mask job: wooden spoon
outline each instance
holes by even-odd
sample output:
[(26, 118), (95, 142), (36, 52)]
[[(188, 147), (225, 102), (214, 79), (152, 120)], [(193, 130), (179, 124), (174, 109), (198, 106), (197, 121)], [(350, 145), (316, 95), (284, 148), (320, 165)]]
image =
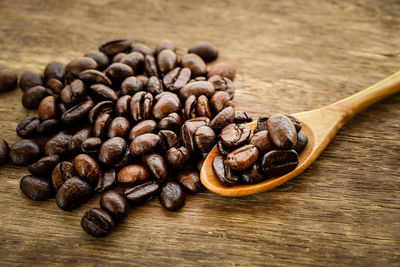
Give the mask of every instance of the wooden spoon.
[[(239, 185), (231, 187), (225, 187), (220, 184), (216, 178), (213, 171), (212, 166), (213, 159), (220, 154), (216, 146), (211, 151), (204, 162), (200, 175), (202, 184), (211, 191), (224, 196), (237, 197), (255, 194), (270, 190), (290, 180), (298, 175), (306, 169), (320, 155), (343, 125), (356, 114), (365, 108), (379, 101), (396, 93), (400, 92), (400, 71), (368, 88), (335, 103), (318, 109), (295, 114), (292, 114), (302, 122), (302, 130), (308, 137), (308, 143), (305, 149), (299, 156), (299, 165), (291, 172), (282, 176), (266, 180), (257, 184), (251, 185)], [(248, 124), (253, 131), (256, 125), (256, 121)]]

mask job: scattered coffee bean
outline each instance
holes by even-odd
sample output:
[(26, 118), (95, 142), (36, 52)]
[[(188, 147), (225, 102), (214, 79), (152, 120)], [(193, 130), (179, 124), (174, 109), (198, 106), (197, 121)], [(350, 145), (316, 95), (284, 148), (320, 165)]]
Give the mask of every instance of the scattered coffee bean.
[(103, 193), (101, 197), (100, 198), (100, 207), (109, 214), (117, 221), (120, 221), (127, 215), (128, 209), (127, 203), (125, 199), (122, 195), (115, 191), (111, 190), (108, 191), (104, 193)]
[(168, 150), (166, 155), (169, 166), (170, 165), (175, 168), (180, 169), (186, 165), (186, 163), (188, 163), (190, 159), (190, 151), (185, 147), (183, 146), (178, 148), (172, 147)]
[(12, 164), (20, 166), (24, 166), (34, 162), (40, 157), (40, 150), (39, 146), (36, 141), (28, 139), (25, 139), (18, 142), (12, 146), (9, 153), (9, 157)]
[(55, 168), (53, 169), (52, 174), (52, 178), (51, 176), (53, 186), (56, 191), (58, 191), (62, 184), (67, 180), (71, 178), (76, 176), (75, 170), (73, 165), (72, 163), (67, 161), (63, 161), (63, 162), (57, 164)]
[(111, 166), (115, 164), (122, 159), (123, 155), (124, 156), (127, 145), (125, 140), (123, 138), (119, 137), (114, 137), (110, 139), (109, 139), (102, 144), (100, 148), (98, 159), (100, 162), (106, 166)]
[(60, 187), (56, 195), (56, 202), (59, 207), (64, 210), (69, 211), (79, 207), (87, 201), (90, 197), (92, 193), (92, 189), (90, 185), (77, 177), (72, 177), (64, 182)]
[(168, 170), (167, 165), (164, 159), (160, 154), (154, 153), (150, 153), (143, 156), (143, 161), (145, 164), (151, 175), (159, 182), (165, 182), (168, 177)]
[(178, 183), (174, 182), (167, 182), (162, 188), (160, 196), (160, 202), (162, 206), (166, 209), (170, 211), (174, 211), (179, 209), (183, 207), (185, 200), (185, 196), (184, 192), (182, 188)]
[(262, 159), (261, 166), (264, 173), (269, 177), (275, 177), (283, 175), (293, 170), (297, 167), (298, 163), (298, 155), (296, 151), (292, 150), (274, 150), (265, 154)]
[(230, 124), (229, 124), (223, 128), (220, 134), (221, 142), (222, 140), (223, 145), (229, 148), (233, 148), (241, 146), (247, 142), (249, 141), (251, 130), (249, 126), (245, 124), (238, 124), (232, 123)]
[(291, 149), (295, 147), (297, 140), (297, 134), (295, 126), (289, 118), (283, 115), (276, 114), (272, 116), (268, 119), (266, 123), (269, 134), (272, 141), (278, 148), (283, 149)]
[(201, 42), (200, 42), (191, 47), (188, 51), (188, 53), (192, 53), (196, 54), (202, 58), (205, 62), (209, 62), (214, 60), (217, 59), (218, 55), (218, 51), (216, 47), (209, 43)]
[(62, 157), (67, 155), (68, 153), (68, 148), (70, 141), (71, 143), (72, 135), (65, 131), (60, 131), (62, 132), (59, 132), (49, 139), (45, 145), (45, 154), (49, 156), (54, 155), (58, 155)]
[(135, 165), (130, 165), (126, 166), (119, 171), (118, 176), (118, 182), (122, 184), (129, 185), (133, 184), (137, 182), (141, 182), (145, 181), (149, 179), (149, 174), (147, 170), (147, 169), (140, 165), (134, 164)]
[(115, 224), (113, 218), (105, 211), (101, 209), (97, 208), (94, 208), (87, 212), (86, 212), (81, 221), (81, 226), (85, 232), (86, 232), (94, 237), (103, 237), (109, 234), (111, 231), (115, 226)]
[(74, 168), (76, 172), (79, 177), (93, 185), (97, 183), (100, 177), (101, 173), (101, 172), (100, 168), (98, 164), (93, 158), (88, 155), (84, 154), (79, 154), (74, 158), (73, 162)]
[(182, 186), (187, 190), (190, 192), (194, 193), (198, 192), (202, 190), (202, 185), (201, 185), (199, 172), (195, 171), (181, 171), (183, 172), (179, 172), (177, 176), (177, 179)]
[(195, 54), (188, 54), (182, 57), (181, 63), (182, 67), (186, 67), (190, 69), (193, 77), (206, 75), (207, 71), (206, 65), (203, 59), (199, 56)]
[(227, 158), (224, 163), (228, 165), (232, 170), (239, 171), (245, 170), (255, 163), (258, 158), (258, 150), (255, 146), (251, 145), (246, 145), (244, 146), (236, 149), (229, 154), (228, 154)]
[(3, 92), (12, 90), (16, 88), (18, 81), (17, 75), (12, 71), (7, 69), (3, 69), (5, 70), (0, 70), (0, 92)]
[(110, 170), (103, 171), (101, 175), (97, 185), (95, 189), (94, 190), (99, 193), (101, 193), (111, 188), (114, 184), (116, 180), (116, 173), (115, 169), (108, 169)]
[(6, 163), (8, 159), (9, 151), (9, 146), (6, 140), (2, 139), (0, 139), (0, 165)]
[(130, 203), (138, 205), (153, 198), (159, 191), (160, 189), (160, 185), (155, 181), (149, 181), (131, 188), (128, 188), (124, 190), (124, 196)]
[(135, 138), (130, 145), (129, 148), (130, 151), (133, 156), (138, 156), (143, 155), (155, 150), (158, 146), (160, 143), (160, 138), (158, 135), (150, 133), (145, 133)]
[(20, 182), (20, 190), (29, 198), (33, 200), (45, 200), (51, 197), (52, 191), (50, 182), (47, 179), (33, 176), (31, 175), (27, 175), (22, 178)]
[(29, 116), (25, 118), (17, 125), (16, 132), (20, 137), (25, 138), (34, 136), (36, 134), (36, 130), (37, 128), (40, 124), (40, 119), (39, 119), (35, 116)]
[(236, 69), (232, 64), (225, 62), (219, 62), (221, 63), (217, 63), (210, 68), (208, 72), (208, 78), (209, 78), (215, 75), (218, 75), (224, 78), (225, 77), (233, 81), (236, 75)]
[(51, 173), (60, 160), (58, 155), (52, 155), (54, 156), (50, 156), (42, 157), (41, 159), (34, 163), (28, 166), (29, 171), (32, 175), (41, 177), (46, 176)]
[(81, 143), (81, 149), (83, 153), (92, 154), (90, 155), (97, 154), (99, 151), (100, 147), (102, 144), (102, 139), (101, 139), (98, 137), (90, 137)]
[(294, 149), (299, 155), (302, 152), (308, 143), (308, 136), (301, 132), (300, 131), (297, 135), (297, 139), (296, 146), (295, 145)]
[(63, 80), (65, 72), (64, 66), (61, 63), (57, 62), (50, 62), (46, 67), (44, 71), (44, 76), (45, 80), (55, 79), (59, 80)]
[(43, 86), (43, 77), (38, 74), (28, 71), (27, 71), (23, 73), (20, 78), (19, 83), (20, 88), (25, 92), (29, 89), (35, 86)]
[(218, 156), (214, 158), (212, 165), (212, 167), (218, 181), (224, 186), (230, 187), (238, 184), (239, 182), (240, 177), (229, 168), (229, 166), (224, 164), (224, 160), (222, 156)]

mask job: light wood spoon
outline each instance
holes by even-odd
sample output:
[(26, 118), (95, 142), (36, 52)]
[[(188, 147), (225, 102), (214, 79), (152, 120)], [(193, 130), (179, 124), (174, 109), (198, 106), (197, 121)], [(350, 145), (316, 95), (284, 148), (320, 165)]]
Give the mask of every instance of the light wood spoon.
[[(205, 160), (200, 175), (202, 184), (211, 191), (224, 196), (237, 197), (255, 194), (270, 190), (290, 180), (298, 175), (314, 162), (334, 137), (343, 125), (356, 114), (365, 108), (379, 101), (396, 93), (400, 92), (400, 71), (391, 76), (351, 96), (330, 105), (317, 109), (300, 113), (292, 114), (302, 122), (302, 130), (308, 137), (308, 143), (305, 149), (299, 156), (299, 165), (291, 172), (282, 176), (266, 180), (257, 184), (251, 185), (239, 185), (231, 187), (225, 187), (220, 184), (216, 178), (213, 171), (212, 166), (213, 159), (221, 154), (215, 145)], [(248, 124), (253, 131), (257, 123), (255, 121)]]

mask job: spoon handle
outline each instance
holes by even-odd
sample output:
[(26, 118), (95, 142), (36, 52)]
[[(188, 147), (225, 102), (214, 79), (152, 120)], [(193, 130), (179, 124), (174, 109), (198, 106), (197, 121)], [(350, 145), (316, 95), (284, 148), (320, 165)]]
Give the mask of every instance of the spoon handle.
[(396, 93), (400, 92), (400, 71), (388, 77), (365, 89), (353, 95), (341, 100), (326, 107), (326, 108), (331, 110), (340, 111), (344, 116), (344, 120), (347, 121), (360, 111), (377, 102)]

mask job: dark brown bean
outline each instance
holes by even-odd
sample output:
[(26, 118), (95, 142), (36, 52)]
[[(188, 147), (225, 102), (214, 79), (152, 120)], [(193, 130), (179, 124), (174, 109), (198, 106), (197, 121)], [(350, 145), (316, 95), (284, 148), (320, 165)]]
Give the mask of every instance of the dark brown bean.
[(135, 51), (123, 56), (119, 61), (121, 63), (123, 63), (129, 66), (133, 69), (135, 73), (139, 73), (142, 71), (144, 63), (144, 56), (142, 53), (136, 52)]
[(190, 69), (193, 77), (200, 76), (204, 76), (207, 74), (207, 70), (206, 65), (203, 59), (197, 55), (195, 54), (185, 54), (181, 60), (181, 65), (182, 67), (186, 67)]
[(190, 152), (187, 148), (182, 146), (178, 148), (172, 147), (167, 151), (166, 156), (167, 161), (169, 165), (170, 165), (174, 168), (179, 169), (183, 168), (189, 161), (190, 159)]
[(79, 79), (83, 81), (84, 83), (89, 85), (94, 84), (103, 84), (109, 86), (111, 86), (112, 82), (111, 81), (106, 75), (101, 72), (97, 70), (89, 69), (91, 70), (86, 70), (82, 72), (78, 75)]
[(253, 121), (253, 120), (247, 112), (241, 111), (235, 111), (235, 116), (234, 123), (238, 124), (247, 123)]
[(7, 69), (2, 69), (4, 70), (0, 70), (0, 92), (3, 92), (12, 90), (16, 88), (17, 87), (18, 79), (16, 74), (12, 71)]
[(174, 211), (179, 209), (183, 207), (185, 202), (185, 196), (184, 192), (182, 188), (178, 183), (174, 182), (167, 182), (162, 188), (160, 196), (160, 202), (162, 206), (166, 209), (170, 211)]
[(62, 157), (67, 155), (68, 153), (68, 147), (70, 142), (72, 138), (72, 135), (65, 131), (61, 131), (56, 134), (47, 141), (45, 145), (45, 153), (47, 156), (58, 155)]
[(108, 68), (104, 71), (107, 75), (113, 82), (120, 83), (126, 78), (130, 76), (134, 75), (134, 70), (129, 66), (125, 64), (121, 63), (114, 63), (107, 67)]
[(261, 163), (261, 167), (264, 173), (269, 177), (277, 177), (286, 174), (290, 172), (296, 168), (298, 164), (298, 153), (294, 150), (274, 150), (265, 154), (262, 159)]
[(217, 147), (220, 153), (225, 157), (231, 152), (232, 152), (232, 149), (228, 148), (225, 146), (223, 144), (221, 140), (220, 139), (217, 143)]
[(160, 130), (158, 134), (158, 135), (160, 138), (160, 147), (164, 152), (168, 150), (170, 148), (178, 145), (179, 142), (177, 134), (175, 132), (168, 130)]
[(224, 164), (224, 160), (222, 156), (218, 156), (214, 158), (212, 165), (213, 170), (216, 178), (221, 184), (222, 185), (228, 187), (233, 186), (238, 184), (239, 182), (240, 177), (229, 168), (229, 166)]
[(126, 166), (120, 170), (118, 174), (118, 178), (117, 178), (119, 183), (127, 185), (133, 184), (137, 182), (141, 182), (145, 181), (149, 179), (149, 173), (146, 168), (140, 165), (135, 164)]
[(270, 138), (269, 134), (267, 130), (266, 130), (255, 133), (253, 136), (252, 136), (249, 143), (255, 146), (258, 150), (260, 154), (261, 155), (262, 155), (271, 150), (274, 149), (274, 145)]
[(209, 118), (203, 117), (200, 117), (192, 119), (186, 121), (181, 128), (181, 136), (184, 146), (189, 149), (190, 152), (195, 153), (196, 149), (194, 137), (194, 135), (198, 128), (202, 126), (208, 126), (210, 122)]
[(154, 118), (157, 120), (159, 120), (165, 117), (169, 114), (171, 113), (178, 112), (181, 108), (181, 104), (180, 100), (177, 95), (172, 93), (166, 92), (164, 95), (159, 98), (153, 107), (152, 113)]
[(21, 75), (19, 83), (20, 88), (25, 92), (29, 89), (35, 86), (43, 86), (43, 79), (41, 75), (28, 71), (26, 71)]
[(212, 149), (216, 142), (216, 136), (214, 132), (210, 127), (206, 126), (200, 126), (196, 131), (194, 137), (195, 142), (197, 147), (201, 153), (208, 153)]
[(179, 93), (181, 98), (185, 99), (189, 97), (190, 95), (194, 95), (197, 97), (201, 95), (205, 95), (206, 97), (210, 97), (214, 94), (215, 90), (213, 84), (207, 81), (193, 81), (188, 83), (180, 89)]
[(11, 148), (9, 153), (9, 157), (12, 164), (20, 166), (24, 166), (34, 162), (40, 157), (40, 150), (39, 146), (36, 141), (28, 139), (24, 139), (14, 144)]
[(128, 205), (125, 199), (122, 195), (115, 191), (111, 190), (108, 191), (102, 194), (100, 198), (100, 207), (113, 217), (116, 221), (120, 221), (127, 215), (128, 209)]
[(86, 128), (79, 131), (75, 134), (72, 137), (68, 145), (68, 150), (69, 150), (71, 154), (77, 154), (81, 152), (81, 146), (82, 142), (90, 137), (90, 129)]
[(222, 77), (218, 75), (213, 75), (215, 76), (211, 76), (208, 80), (210, 82), (214, 85), (215, 89), (215, 91), (223, 91), (228, 93), (230, 97), (230, 99), (233, 99), (234, 98), (235, 88), (233, 82), (229, 79), (225, 77), (223, 79)]
[(121, 160), (125, 153), (126, 147), (127, 147), (126, 142), (123, 138), (119, 137), (114, 137), (104, 142), (101, 146), (98, 159), (103, 165), (107, 166), (111, 166), (115, 164), (119, 161)]
[(132, 95), (140, 91), (144, 90), (144, 86), (142, 81), (136, 77), (134, 76), (128, 76), (121, 84), (121, 94), (124, 95)]
[(164, 86), (169, 90), (171, 91), (175, 91), (179, 90), (189, 82), (191, 75), (191, 70), (188, 68), (181, 68), (177, 67), (166, 74), (163, 79)]
[(94, 159), (88, 155), (84, 154), (79, 154), (74, 158), (73, 162), (74, 168), (78, 176), (87, 181), (91, 184), (93, 185), (97, 184), (98, 181), (100, 177), (101, 173), (100, 167)]
[(209, 69), (208, 74), (208, 78), (209, 78), (215, 75), (218, 75), (222, 77), (225, 77), (231, 80), (233, 82), (236, 74), (236, 69), (231, 63), (223, 62), (218, 62)]
[(18, 135), (19, 136), (23, 138), (30, 137), (34, 136), (37, 132), (36, 133), (36, 129), (39, 125), (40, 124), (40, 120), (35, 116), (28, 116), (19, 122), (18, 126), (17, 124), (16, 132)]
[(83, 153), (91, 154), (95, 154), (99, 152), (100, 147), (102, 144), (102, 139), (101, 139), (98, 137), (90, 137), (82, 142), (81, 145), (81, 149)]
[(117, 54), (112, 58), (112, 63), (119, 63), (125, 55), (126, 57), (127, 55), (127, 53), (122, 52)]
[(147, 55), (152, 56), (154, 55), (152, 51), (147, 45), (141, 44), (136, 44), (132, 46), (132, 51), (138, 52), (144, 55), (145, 56)]
[(116, 180), (116, 172), (114, 168), (101, 172), (103, 173), (98, 181), (96, 188), (94, 190), (99, 193), (101, 193), (111, 188), (114, 184)]
[(260, 182), (266, 179), (266, 177), (262, 172), (260, 167), (258, 163), (256, 162), (252, 167), (244, 171), (242, 175), (242, 182), (245, 184), (255, 184)]
[(169, 41), (164, 41), (160, 43), (159, 43), (156, 48), (155, 50), (155, 54), (159, 54), (161, 51), (166, 50), (170, 50), (175, 51), (176, 49), (174, 45)]
[(62, 184), (67, 180), (75, 176), (76, 176), (75, 170), (72, 163), (67, 161), (63, 161), (56, 165), (52, 172), (52, 178), (51, 176), (53, 186), (56, 192), (57, 191), (58, 191)]
[(209, 62), (214, 60), (217, 59), (218, 55), (218, 51), (216, 47), (209, 43), (204, 42), (200, 42), (191, 47), (188, 51), (188, 53), (192, 53), (196, 54), (202, 58), (205, 62)]
[(114, 105), (112, 101), (103, 101), (98, 103), (90, 110), (90, 111), (88, 115), (89, 119), (89, 122), (92, 124), (96, 121), (97, 117), (102, 114), (109, 114), (113, 112), (113, 107)]
[(161, 81), (158, 77), (154, 76), (151, 76), (149, 79), (147, 87), (147, 92), (151, 93), (154, 95), (162, 93), (164, 91), (162, 82)]
[(167, 165), (163, 157), (160, 155), (156, 153), (151, 153), (147, 154), (142, 157), (143, 161), (146, 165), (147, 168), (152, 176), (159, 182), (163, 182), (167, 180), (168, 176), (168, 170)]
[(81, 221), (81, 226), (85, 232), (89, 234), (94, 237), (103, 237), (109, 234), (111, 231), (115, 226), (115, 224), (113, 218), (105, 211), (101, 209), (97, 208), (94, 208), (89, 211), (86, 212)]
[(48, 97), (43, 98), (38, 107), (38, 115), (41, 120), (46, 120), (56, 118), (57, 114), (57, 109), (56, 100), (54, 96), (46, 96)]
[(131, 96), (129, 95), (124, 95), (118, 99), (115, 105), (115, 111), (117, 115), (125, 117), (128, 117), (130, 113), (130, 106)]
[(133, 140), (137, 137), (141, 135), (146, 133), (150, 133), (154, 132), (157, 127), (157, 123), (153, 120), (145, 120), (140, 122), (133, 127), (132, 128), (129, 133), (129, 140)]
[(47, 93), (45, 88), (42, 86), (35, 86), (30, 88), (25, 91), (22, 98), (22, 102), (23, 106), (27, 109), (37, 109), (40, 103)]
[(160, 120), (158, 124), (158, 128), (161, 129), (168, 130), (177, 131), (181, 128), (182, 122), (181, 118), (180, 117), (177, 113), (171, 113), (167, 116), (165, 117)]
[(9, 151), (10, 151), (9, 146), (6, 140), (2, 139), (0, 139), (0, 165), (5, 163), (8, 159)]
[(105, 69), (109, 64), (109, 60), (107, 56), (103, 53), (99, 51), (95, 51), (97, 52), (91, 52), (84, 55), (84, 57), (88, 57), (91, 58), (96, 61), (97, 65), (98, 65), (98, 69), (101, 70)]
[(60, 97), (62, 102), (69, 106), (78, 104), (79, 102), (83, 101), (86, 94), (86, 89), (85, 85), (82, 80), (78, 79), (76, 79), (70, 84), (66, 86), (62, 89), (60, 93)]
[(300, 131), (297, 135), (297, 139), (296, 146), (295, 145), (294, 149), (299, 155), (302, 152), (307, 145), (308, 143), (308, 136), (301, 132)]
[(233, 107), (227, 107), (217, 114), (214, 118), (210, 123), (210, 126), (213, 130), (218, 131), (222, 129), (226, 126), (234, 121), (234, 118), (235, 112)]
[(178, 173), (177, 178), (178, 182), (187, 190), (193, 193), (196, 193), (202, 190), (202, 185), (200, 181), (200, 177), (199, 172), (195, 171), (183, 171)]
[(51, 173), (60, 160), (58, 155), (54, 155), (52, 156), (42, 157), (41, 159), (34, 163), (28, 166), (28, 169), (31, 174), (36, 176), (40, 176), (41, 177), (46, 176)]
[(218, 91), (211, 97), (210, 104), (214, 114), (217, 114), (227, 107), (233, 106), (232, 102), (229, 100), (231, 99), (230, 96), (227, 92), (223, 91)]
[(185, 118), (190, 119), (197, 117), (206, 117), (211, 118), (211, 112), (209, 102), (207, 97), (203, 95), (202, 95), (197, 98), (196, 96), (192, 95), (186, 99), (184, 109)]
[(87, 120), (88, 116), (88, 115), (90, 111), (94, 105), (94, 102), (91, 100), (86, 100), (88, 101), (79, 104), (69, 109), (62, 115), (61, 119), (64, 124), (68, 126), (73, 126), (78, 125), (78, 124)]
[(251, 130), (249, 126), (245, 124), (238, 124), (240, 125), (233, 123), (229, 124), (223, 128), (220, 134), (220, 138), (224, 146), (228, 147), (229, 148), (233, 148), (241, 146), (248, 142), (250, 138)]
[(150, 118), (153, 104), (153, 96), (149, 93), (142, 91), (141, 91), (132, 96), (130, 104), (130, 107), (131, 115), (134, 121), (137, 122), (148, 119)]
[(108, 130), (107, 134), (108, 138), (119, 137), (125, 137), (129, 131), (130, 127), (130, 123), (126, 118), (122, 117), (115, 117), (111, 122), (108, 128)]
[(177, 63), (177, 57), (175, 52), (171, 50), (169, 50), (165, 49), (167, 50), (162, 50), (157, 56), (157, 61), (159, 69), (161, 73), (166, 73), (170, 71), (176, 67)]
[(60, 95), (61, 91), (64, 87), (64, 85), (62, 81), (53, 78), (46, 81), (46, 85), (48, 89), (47, 92), (48, 93), (54, 96), (56, 95)]
[(136, 76), (138, 80), (140, 80), (143, 85), (144, 88), (146, 88), (148, 83), (148, 77), (146, 75), (142, 74), (140, 75), (138, 75)]
[(160, 185), (155, 181), (150, 181), (145, 183), (144, 183), (131, 188), (128, 188), (124, 190), (124, 196), (130, 203), (138, 205), (153, 198), (159, 191), (160, 189)]
[(59, 120), (55, 119), (50, 119), (42, 122), (37, 126), (36, 131), (39, 135), (45, 136), (49, 136), (54, 134), (59, 131), (61, 124), (61, 123)]
[(291, 149), (295, 147), (297, 140), (297, 134), (296, 129), (294, 125), (289, 118), (283, 115), (275, 114), (268, 119), (266, 123), (267, 128), (269, 133), (269, 135), (272, 141), (278, 148), (283, 149)]
[(158, 146), (160, 143), (160, 138), (158, 135), (150, 133), (145, 133), (135, 138), (132, 142), (129, 147), (132, 156), (138, 156), (143, 155), (155, 150)]
[(45, 80), (55, 79), (59, 80), (63, 80), (65, 72), (64, 65), (58, 62), (50, 62), (46, 67), (44, 71), (44, 76)]
[(296, 132), (299, 133), (302, 128), (301, 122), (298, 119), (293, 116), (288, 114), (284, 114), (285, 116), (289, 118), (294, 125), (296, 129)]
[(80, 73), (85, 70), (92, 69), (97, 69), (98, 65), (96, 61), (94, 59), (87, 57), (83, 57), (72, 61), (66, 65), (65, 70), (65, 77), (66, 83), (69, 83), (78, 78), (79, 73)]
[(236, 149), (229, 154), (228, 153), (227, 159), (223, 162), (226, 164), (233, 170), (239, 171), (244, 170), (248, 168), (254, 164), (257, 161), (258, 157), (258, 151), (256, 147), (252, 145), (246, 145), (237, 149)]
[(22, 178), (20, 182), (20, 190), (30, 199), (39, 201), (44, 200), (50, 198), (52, 192), (50, 183), (47, 179), (33, 176), (31, 175), (27, 175)]
[(255, 134), (260, 131), (264, 131), (267, 130), (267, 120), (273, 115), (269, 114), (267, 114), (260, 116), (257, 120), (257, 125), (254, 129), (254, 134)]
[(159, 76), (158, 69), (155, 58), (153, 56), (149, 55), (145, 55), (144, 66), (145, 73), (146, 73), (148, 77), (153, 76)]
[(77, 177), (72, 177), (64, 182), (59, 189), (56, 195), (56, 202), (59, 207), (64, 210), (69, 211), (79, 207), (87, 201), (90, 197), (92, 193), (92, 189), (90, 185)]
[(105, 85), (101, 84), (94, 84), (90, 86), (90, 91), (93, 98), (99, 101), (110, 101), (115, 102), (118, 100), (118, 96), (116, 92), (111, 88)]
[(121, 52), (131, 51), (131, 41), (124, 39), (122, 40), (115, 40), (102, 44), (99, 48), (99, 50), (108, 56), (113, 56)]

